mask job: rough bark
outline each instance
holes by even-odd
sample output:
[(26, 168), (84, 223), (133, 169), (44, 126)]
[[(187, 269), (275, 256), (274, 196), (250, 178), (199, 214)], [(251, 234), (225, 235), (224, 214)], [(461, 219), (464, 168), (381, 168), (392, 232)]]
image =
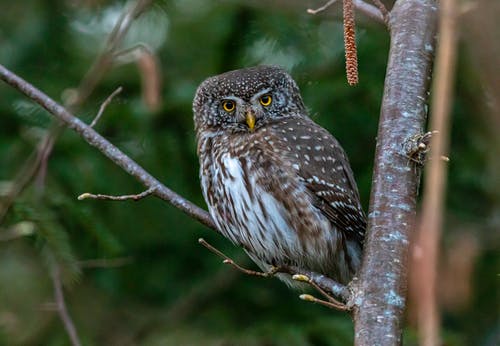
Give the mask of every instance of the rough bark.
[(355, 345), (400, 345), (401, 340), (407, 289), (407, 267), (410, 238), (414, 229), (414, 222), (416, 211), (416, 199), (420, 175), (418, 167), (406, 157), (402, 147), (405, 141), (423, 132), (426, 119), (426, 105), (435, 44), (437, 9), (436, 1), (431, 0), (398, 0), (390, 14), (391, 42), (378, 133), (368, 221), (368, 229), (364, 259), (359, 279), (354, 285), (354, 296), (352, 300), (355, 310)]

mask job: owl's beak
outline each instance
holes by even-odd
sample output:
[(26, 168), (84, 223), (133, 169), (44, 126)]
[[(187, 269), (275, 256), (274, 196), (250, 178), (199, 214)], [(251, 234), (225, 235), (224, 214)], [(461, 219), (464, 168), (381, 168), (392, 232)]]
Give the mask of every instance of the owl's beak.
[(255, 116), (253, 112), (249, 110), (246, 114), (246, 122), (250, 130), (250, 132), (252, 132), (254, 131), (255, 121)]

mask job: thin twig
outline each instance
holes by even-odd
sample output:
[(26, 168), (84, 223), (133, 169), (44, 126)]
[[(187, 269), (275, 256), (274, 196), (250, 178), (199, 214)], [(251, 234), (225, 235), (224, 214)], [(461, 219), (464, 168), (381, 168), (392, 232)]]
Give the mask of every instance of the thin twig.
[(228, 264), (239, 271), (245, 274), (253, 276), (268, 277), (272, 276), (277, 272), (272, 269), (272, 270), (268, 272), (264, 272), (256, 271), (244, 268), (239, 265), (235, 262), (229, 257), (211, 245), (202, 238), (198, 238), (198, 242), (210, 251), (214, 253), (220, 257), (224, 259), (223, 262), (224, 264)]
[[(362, 0), (353, 0), (353, 2), (355, 9), (378, 22), (383, 24), (388, 25), (388, 22), (383, 14), (380, 9)], [(321, 12), (325, 10), (339, 0), (330, 0), (322, 6), (316, 9), (307, 9), (307, 13), (314, 15)]]
[(78, 200), (91, 199), (107, 200), (118, 201), (132, 200), (137, 201), (151, 195), (155, 193), (156, 187), (152, 187), (138, 194), (114, 196), (110, 195), (98, 194), (84, 193), (78, 196), (77, 198)]
[(104, 48), (88, 71), (80, 84), (74, 97), (70, 104), (73, 107), (81, 105), (90, 95), (104, 75), (112, 65), (115, 58), (115, 53), (119, 50), (124, 38), (133, 22), (137, 18), (142, 14), (151, 2), (151, 0), (138, 0), (122, 12), (119, 18), (108, 37)]
[[(223, 263), (231, 265), (236, 269), (241, 272), (248, 275), (262, 277), (272, 277), (278, 273), (283, 273), (291, 275), (294, 280), (305, 282), (309, 284), (332, 302), (332, 304), (344, 305), (336, 300), (334, 296), (338, 297), (347, 302), (350, 294), (346, 287), (321, 274), (316, 273), (293, 266), (283, 266), (273, 267), (267, 272), (263, 272), (251, 270), (244, 268), (239, 265), (229, 257), (208, 243), (203, 238), (199, 238), (199, 243), (215, 254), (224, 259)], [(345, 310), (350, 309), (346, 307)]]
[(389, 21), (389, 17), (390, 13), (382, 2), (383, 1), (377, 0), (371, 0), (377, 7), (380, 11), (384, 19), (384, 21), (387, 25)]
[(315, 15), (316, 14), (325, 10), (336, 2), (338, 1), (336, 0), (330, 0), (322, 6), (316, 9), (307, 9), (307, 13)]
[(353, 0), (354, 5), (356, 9), (357, 10), (367, 16), (384, 25), (388, 26), (388, 23), (386, 23), (384, 16), (380, 10), (376, 7), (362, 0)]
[(299, 298), (305, 301), (311, 302), (323, 305), (330, 308), (342, 311), (349, 311), (349, 309), (346, 305), (329, 301), (322, 300), (315, 297), (309, 294), (300, 294)]
[(86, 142), (100, 150), (103, 154), (129, 174), (135, 178), (148, 188), (155, 188), (155, 195), (160, 198), (170, 203), (204, 225), (217, 231), (215, 224), (207, 212), (165, 186), (130, 158), (104, 138), (93, 129), (72, 114), (62, 106), (38, 89), (29, 83), (10, 71), (0, 64), (0, 78), (8, 84), (21, 92), (40, 105), (64, 124), (79, 134)]
[(39, 171), (39, 169), (42, 165), (42, 161), (48, 159), (46, 154), (53, 145), (52, 139), (55, 134), (61, 131), (61, 126), (57, 125), (50, 130), (40, 141), (34, 150), (25, 161), (25, 162), (14, 179), (8, 192), (2, 199), (0, 202), (0, 223), (1, 225), (8, 211), (18, 196), (27, 188)]
[(457, 8), (454, 0), (442, 0), (440, 4), (439, 43), (436, 55), (435, 70), (435, 75), (432, 88), (433, 92), (430, 125), (431, 129), (439, 132), (439, 136), (434, 136), (430, 139), (431, 151), (431, 160), (425, 169), (426, 179), (424, 183), (424, 188), (420, 229), (418, 235), (418, 244), (422, 250), (422, 254), (418, 268), (419, 282), (426, 282), (419, 287), (419, 305), (418, 309), (419, 335), (421, 345), (428, 346), (440, 344), (439, 327), (440, 323), (439, 308), (437, 300), (437, 273), (439, 254), (439, 245), (441, 234), (447, 177), (447, 164), (440, 158), (448, 152), (449, 132), (449, 118), (453, 95), (453, 86), (456, 57), (457, 29), (456, 30)]
[(73, 346), (80, 346), (81, 343), (78, 337), (76, 329), (72, 320), (69, 314), (65, 303), (63, 290), (60, 275), (60, 270), (59, 266), (56, 262), (52, 268), (51, 273), (54, 289), (54, 297), (56, 304), (56, 309), (67, 333)]
[(317, 290), (319, 292), (330, 302), (339, 306), (344, 306), (347, 311), (349, 308), (344, 304), (338, 301), (329, 294), (321, 287), (312, 280), (307, 276), (302, 274), (296, 274), (292, 276), (294, 280), (307, 283)]
[(116, 95), (120, 93), (123, 89), (120, 85), (111, 95), (110, 94), (107, 98), (101, 105), (99, 110), (96, 116), (93, 120), (89, 126), (92, 127), (94, 127), (101, 117), (104, 111), (109, 104)]
[[(115, 53), (119, 48), (134, 19), (144, 12), (152, 0), (138, 0), (129, 8), (122, 12), (121, 16), (113, 28), (108, 38), (104, 48), (85, 75), (71, 100), (68, 100), (68, 104), (73, 112), (82, 104), (87, 100), (113, 61)], [(13, 188), (0, 204), (0, 225), (15, 200), (33, 180), (37, 175), (37, 186), (42, 186), (46, 175), (47, 163), (55, 143), (62, 132), (63, 128), (59, 123), (53, 125), (46, 135), (40, 141), (33, 153), (28, 158), (14, 180)]]

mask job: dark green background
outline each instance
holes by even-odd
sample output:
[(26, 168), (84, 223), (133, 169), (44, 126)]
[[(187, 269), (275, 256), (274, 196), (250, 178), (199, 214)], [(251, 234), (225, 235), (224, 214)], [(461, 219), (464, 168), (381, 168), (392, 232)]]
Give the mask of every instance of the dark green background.
[[(17, 199), (1, 228), (0, 233), (22, 220), (35, 223), (34, 235), (0, 243), (0, 345), (65, 345), (69, 343), (61, 322), (49, 304), (53, 299), (49, 271), (52, 258), (62, 265), (68, 307), (84, 345), (352, 345), (353, 331), (350, 316), (298, 300), (298, 294), (276, 280), (247, 277), (221, 264), (221, 260), (198, 244), (197, 239), (201, 236), (245, 265), (253, 267), (237, 247), (164, 202), (151, 197), (139, 202), (76, 201), (80, 193), (133, 194), (143, 190), (142, 186), (68, 129), (58, 140), (50, 161), (44, 185), (32, 185)], [(261, 63), (283, 64), (298, 81), (312, 118), (335, 134), (347, 152), (357, 179), (365, 209), (368, 204), (376, 133), (389, 44), (387, 30), (360, 15), (357, 30), (360, 84), (350, 88), (345, 81), (342, 36), (338, 5), (320, 16), (307, 15), (306, 8), (321, 4), (313, 1), (158, 1), (133, 25), (123, 47), (128, 48), (141, 41), (154, 48), (161, 66), (162, 106), (152, 113), (141, 99), (140, 73), (135, 62), (115, 65), (76, 114), (83, 120), (90, 123), (104, 99), (121, 84), (125, 90), (110, 104), (96, 129), (168, 186), (200, 206), (204, 206), (199, 187), (191, 105), (196, 86), (209, 75)], [(477, 72), (464, 44), (460, 45), (453, 110), (449, 178), (443, 249), (450, 250), (455, 240), (467, 234), (478, 244), (469, 300), (458, 307), (446, 307), (442, 320), (446, 345), (493, 344), (498, 320), (498, 248), (495, 244), (495, 216), (498, 224), (498, 173), (494, 162), (498, 152), (485, 109), (485, 98)], [(0, 2), (0, 62), (59, 101), (78, 84), (102, 48), (112, 24), (124, 6), (123, 2), (67, 0)], [(44, 133), (54, 121), (46, 112), (5, 84), (0, 84), (0, 182), (12, 181)], [(116, 268), (79, 269), (76, 260), (126, 258), (126, 263)], [(414, 327), (408, 327), (405, 335), (408, 346), (416, 343)]]

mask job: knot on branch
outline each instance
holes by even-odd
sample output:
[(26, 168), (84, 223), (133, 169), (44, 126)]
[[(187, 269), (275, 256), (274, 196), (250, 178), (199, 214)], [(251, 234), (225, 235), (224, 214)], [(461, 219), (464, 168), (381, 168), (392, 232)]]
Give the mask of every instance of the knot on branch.
[[(428, 153), (430, 149), (430, 143), (432, 136), (438, 134), (438, 131), (428, 131), (430, 132), (416, 134), (406, 139), (403, 143), (403, 155), (420, 166), (423, 166), (426, 161)], [(445, 161), (449, 161), (449, 157), (442, 156), (441, 159)]]

